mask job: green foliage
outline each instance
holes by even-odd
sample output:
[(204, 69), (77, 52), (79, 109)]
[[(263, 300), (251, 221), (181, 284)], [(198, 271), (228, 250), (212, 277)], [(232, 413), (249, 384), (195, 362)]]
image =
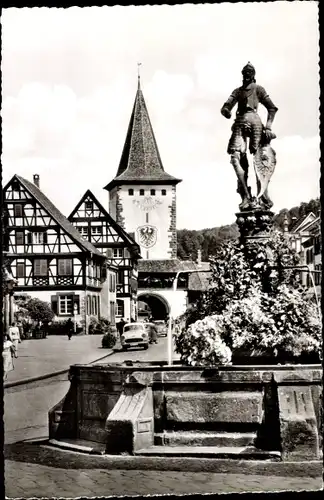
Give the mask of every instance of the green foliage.
[(102, 347), (105, 348), (113, 348), (116, 342), (116, 336), (111, 332), (107, 332), (102, 338)]
[[(202, 260), (207, 262), (211, 256), (216, 255), (221, 244), (225, 241), (235, 241), (239, 235), (238, 229), (236, 223), (229, 225), (199, 230), (191, 230), (183, 229), (177, 231), (177, 255), (180, 260), (196, 260), (198, 255), (198, 250), (201, 249), (202, 253)], [(318, 216), (320, 212), (320, 198), (313, 199), (308, 202), (302, 202), (298, 207), (294, 207), (290, 209), (282, 209), (279, 213), (274, 216), (274, 227), (283, 232), (285, 215), (287, 214), (289, 230), (297, 220), (311, 212)]]
[(175, 334), (176, 349), (185, 363), (193, 364), (230, 363), (230, 357), (225, 346), (235, 353), (241, 350), (253, 356), (257, 354), (278, 355), (286, 357), (297, 357), (307, 353), (320, 356), (322, 347), (321, 322), (316, 306), (303, 290), (299, 289), (295, 269), (284, 269), (284, 266), (295, 266), (299, 259), (282, 233), (273, 230), (268, 243), (257, 243), (246, 248), (233, 241), (222, 243), (214, 257), (210, 260), (212, 273), (209, 288), (193, 308), (184, 316), (185, 326), (180, 333)]
[(92, 316), (90, 319), (89, 325), (89, 329), (88, 331), (90, 335), (103, 335), (110, 332), (111, 330), (110, 323), (108, 319), (103, 317), (98, 320), (98, 319)]
[(21, 319), (23, 318), (28, 321), (47, 323), (51, 322), (54, 317), (54, 314), (51, 308), (50, 304), (37, 298), (33, 298), (29, 296), (24, 296), (16, 298), (16, 303), (18, 310), (16, 316), (17, 319)]
[(236, 239), (238, 235), (238, 229), (235, 223), (234, 224), (210, 229), (196, 230), (189, 230), (185, 229), (177, 231), (177, 255), (180, 260), (196, 260), (198, 256), (198, 250), (201, 249), (202, 253), (202, 261), (208, 261), (210, 255), (214, 255), (222, 241)]

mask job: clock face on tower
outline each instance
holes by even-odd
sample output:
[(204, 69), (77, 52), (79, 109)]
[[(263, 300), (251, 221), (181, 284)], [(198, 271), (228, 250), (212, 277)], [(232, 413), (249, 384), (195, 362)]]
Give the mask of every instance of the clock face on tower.
[(150, 196), (146, 196), (141, 199), (134, 199), (133, 201), (134, 205), (135, 205), (145, 212), (149, 212), (153, 210), (158, 206), (162, 204), (161, 200)]

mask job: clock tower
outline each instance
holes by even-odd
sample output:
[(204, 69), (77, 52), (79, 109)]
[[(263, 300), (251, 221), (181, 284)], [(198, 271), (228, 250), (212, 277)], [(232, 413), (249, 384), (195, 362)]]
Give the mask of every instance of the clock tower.
[(177, 250), (176, 215), (176, 185), (182, 181), (166, 173), (163, 167), (142, 91), (140, 87), (140, 81), (138, 77), (138, 87), (121, 158), (116, 176), (105, 188), (109, 193), (109, 213), (127, 233), (133, 233), (136, 241), (139, 245), (143, 259), (176, 259)]

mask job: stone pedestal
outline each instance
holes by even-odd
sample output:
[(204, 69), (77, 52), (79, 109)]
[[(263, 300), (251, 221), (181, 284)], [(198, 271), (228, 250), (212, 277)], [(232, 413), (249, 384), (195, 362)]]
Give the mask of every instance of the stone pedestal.
[(252, 209), (248, 211), (243, 211), (236, 214), (236, 222), (239, 228), (240, 234), (240, 241), (244, 246), (255, 242), (261, 241), (265, 241), (268, 239), (269, 235), (272, 225), (274, 213), (268, 210), (262, 209)]

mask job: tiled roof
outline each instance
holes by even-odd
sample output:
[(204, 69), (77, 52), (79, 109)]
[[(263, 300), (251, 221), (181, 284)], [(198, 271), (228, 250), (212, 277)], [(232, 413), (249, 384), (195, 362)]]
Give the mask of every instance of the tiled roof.
[(176, 184), (182, 181), (174, 177), (165, 172), (162, 163), (146, 106), (140, 86), (137, 91), (125, 142), (121, 158), (116, 177), (104, 188), (110, 190), (116, 185), (131, 183), (153, 183)]
[(138, 266), (138, 272), (143, 273), (175, 273), (179, 271), (184, 271), (197, 270), (206, 271), (206, 265), (208, 270), (209, 266), (209, 263), (202, 263), (200, 267), (196, 262), (190, 261), (182, 261), (178, 259), (157, 259), (155, 260), (143, 260), (139, 261)]
[(84, 240), (79, 232), (69, 221), (55, 206), (37, 186), (33, 183), (27, 180), (20, 176), (16, 175), (15, 176), (18, 180), (25, 188), (41, 205), (50, 215), (66, 232), (83, 250), (101, 257), (102, 258), (106, 257), (90, 243), (86, 240)]
[(309, 222), (312, 222), (310, 221), (314, 220), (315, 216), (313, 212), (309, 212), (300, 218), (296, 221), (294, 223), (289, 230), (290, 233), (294, 233), (299, 227), (302, 231), (304, 228), (304, 224), (307, 218), (311, 219), (310, 220)]
[[(111, 216), (105, 209), (99, 201), (92, 192), (88, 189), (82, 197), (81, 199), (68, 217), (69, 221), (74, 219), (74, 215), (78, 210), (82, 203), (89, 197), (93, 200), (105, 217), (105, 218), (109, 223), (124, 240), (128, 245), (128, 246), (133, 248), (133, 252), (140, 256), (140, 248), (138, 244), (131, 235), (131, 234), (126, 232)], [(79, 220), (76, 216), (75, 220)]]

